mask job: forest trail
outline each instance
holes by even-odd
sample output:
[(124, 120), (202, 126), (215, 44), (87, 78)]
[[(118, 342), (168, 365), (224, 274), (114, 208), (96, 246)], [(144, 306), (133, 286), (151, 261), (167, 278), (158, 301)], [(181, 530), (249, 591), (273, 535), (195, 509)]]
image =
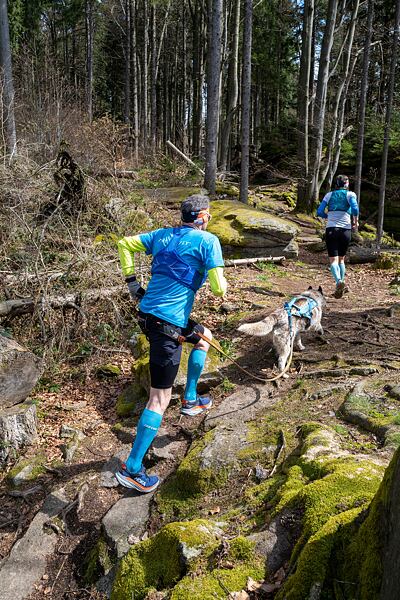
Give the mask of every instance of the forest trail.
[[(325, 254), (311, 254), (302, 245), (298, 261), (287, 261), (286, 266), (264, 265), (228, 269), (229, 295), (223, 302), (214, 299), (207, 288), (195, 306), (195, 316), (213, 330), (217, 339), (222, 339), (241, 364), (256, 374), (273, 366), (274, 358), (267, 343), (253, 338), (238, 338), (236, 329), (239, 319), (244, 316), (254, 318), (278, 307), (287, 296), (321, 285), (327, 297), (327, 305), (323, 317), (324, 337), (304, 334), (304, 353), (295, 353), (289, 379), (265, 385), (250, 380), (226, 361), (221, 364), (225, 383), (214, 391), (215, 405), (203, 424), (201, 418), (180, 419), (178, 402), (174, 402), (166, 414), (161, 432), (147, 464), (165, 480), (174, 472), (193, 441), (222, 419), (231, 419), (228, 429), (238, 430), (246, 420), (267, 419), (270, 409), (289, 397), (291, 405), (275, 413), (273, 418), (278, 425), (295, 429), (301, 420), (311, 419), (336, 427), (354, 446), (353, 452), (382, 453), (381, 444), (375, 435), (343, 422), (337, 412), (346, 391), (363, 379), (383, 394), (384, 385), (399, 383), (400, 349), (398, 342), (400, 327), (400, 311), (388, 285), (392, 277), (390, 272), (373, 270), (370, 265), (349, 266), (347, 278), (350, 290), (340, 301), (331, 297), (334, 287), (328, 269)], [(122, 374), (114, 379), (100, 379), (93, 375), (93, 365), (84, 367), (88, 370), (82, 383), (74, 372), (61, 386), (55, 382), (52, 388), (36, 394), (40, 417), (39, 448), (29, 448), (24, 458), (28, 463), (43, 454), (45, 467), (37, 476), (11, 489), (9, 478), (1, 483), (1, 556), (5, 558), (13, 547), (18, 550), (17, 540), (23, 539), (34, 516), (52, 491), (62, 489), (68, 503), (73, 503), (80, 491), (79, 512), (73, 507), (64, 517), (68, 527), (58, 532), (57, 544), (45, 558), (40, 577), (33, 582), (30, 599), (55, 598), (101, 598), (105, 597), (84, 581), (88, 555), (102, 532), (111, 548), (119, 555), (127, 551), (129, 544), (155, 532), (164, 521), (159, 511), (157, 497), (138, 496), (113, 485), (112, 472), (129, 451), (134, 434), (134, 419), (122, 422), (115, 416), (115, 400), (129, 380), (131, 359), (122, 348), (109, 356), (110, 362), (119, 366)], [(223, 489), (206, 498), (200, 512), (200, 517), (219, 513), (222, 518), (233, 502), (240, 502), (240, 494), (229, 494)], [(69, 465), (60, 460), (63, 441), (59, 429), (66, 425), (83, 432), (85, 436)], [(236, 474), (241, 492), (254, 481), (254, 470), (239, 466)], [(232, 440), (225, 438), (222, 443), (228, 448)], [(13, 590), (13, 598), (24, 597)], [(106, 362), (104, 355), (94, 360)]]

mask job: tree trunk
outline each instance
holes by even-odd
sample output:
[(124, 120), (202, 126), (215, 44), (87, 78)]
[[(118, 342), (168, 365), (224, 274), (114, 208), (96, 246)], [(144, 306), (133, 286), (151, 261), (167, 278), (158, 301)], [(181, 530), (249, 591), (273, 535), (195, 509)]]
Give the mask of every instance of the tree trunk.
[(36, 404), (27, 401), (8, 408), (0, 409), (0, 466), (9, 458), (15, 458), (23, 447), (34, 442), (37, 436), (37, 417)]
[(381, 169), (381, 174), (379, 194), (379, 200), (377, 230), (376, 245), (379, 250), (383, 233), (384, 209), (386, 181), (390, 131), (392, 115), (395, 84), (396, 66), (398, 50), (400, 23), (400, 0), (396, 1), (396, 13), (393, 37), (391, 60), (388, 90), (386, 104), (385, 125)]
[(86, 0), (85, 20), (86, 28), (86, 93), (87, 111), (89, 122), (91, 123), (93, 119), (93, 7), (92, 0)]
[(328, 5), (326, 23), (322, 43), (318, 74), (314, 111), (313, 136), (313, 141), (311, 151), (310, 170), (305, 209), (310, 212), (317, 201), (319, 193), (319, 174), (322, 154), (327, 94), (327, 90), (329, 75), (330, 58), (334, 37), (338, 0), (329, 0)]
[(157, 88), (156, 73), (157, 57), (156, 34), (156, 6), (154, 3), (151, 8), (151, 151), (153, 156), (155, 156), (157, 139)]
[(302, 178), (298, 180), (297, 205), (300, 209), (306, 202), (306, 184), (308, 180), (309, 162), (309, 114), (310, 92), (311, 58), (314, 14), (314, 0), (305, 0), (304, 5), (304, 9), (302, 39), (302, 47), (300, 63), (297, 116), (298, 122), (298, 147), (297, 154), (300, 166), (302, 170)]
[(363, 60), (361, 86), (360, 94), (359, 115), (358, 121), (359, 123), (357, 145), (354, 191), (357, 195), (359, 206), (360, 204), (363, 155), (365, 120), (366, 107), (368, 84), (368, 77), (369, 65), (370, 49), (372, 37), (374, 13), (374, 0), (368, 0), (367, 27), (367, 37), (365, 43), (365, 47)]
[(137, 15), (136, 0), (130, 0), (130, 8), (131, 14), (130, 18), (131, 24), (131, 48), (132, 64), (133, 86), (133, 92), (132, 96), (133, 106), (133, 125), (134, 147), (135, 164), (138, 166), (139, 158), (139, 105), (138, 101), (139, 85), (138, 69), (137, 46)]
[(333, 130), (331, 131), (327, 154), (327, 158), (324, 172), (319, 178), (321, 184), (327, 176), (326, 186), (327, 191), (331, 189), (333, 178), (338, 166), (340, 154), (341, 143), (345, 134), (344, 131), (345, 106), (349, 87), (357, 58), (356, 56), (351, 65), (351, 55), (360, 1), (355, 0), (352, 16), (347, 35), (347, 41), (344, 48), (344, 67), (341, 81), (337, 86), (336, 98), (330, 119), (333, 123)]
[(205, 177), (204, 184), (211, 195), (215, 195), (216, 183), (218, 140), (220, 89), (221, 40), (222, 14), (223, 0), (209, 0), (208, 46), (207, 55), (207, 107), (206, 130), (206, 156)]
[(0, 335), (0, 409), (8, 408), (26, 399), (36, 384), (42, 372), (42, 360), (38, 357), (21, 346), (15, 341)]
[(6, 151), (12, 155), (16, 155), (16, 130), (14, 112), (14, 90), (12, 70), (12, 62), (9, 31), (9, 26), (7, 6), (7, 0), (0, 0), (0, 66), (2, 78), (2, 105), (3, 121), (2, 125), (5, 133)]
[(124, 96), (124, 119), (125, 123), (130, 124), (131, 102), (131, 40), (132, 36), (131, 19), (131, 13), (130, 0), (125, 0), (125, 59), (124, 82), (125, 95)]
[(221, 170), (224, 171), (228, 169), (228, 160), (233, 118), (237, 107), (238, 95), (238, 63), (239, 43), (240, 21), (240, 0), (234, 0), (231, 30), (231, 44), (228, 71), (228, 85), (227, 96), (226, 117), (222, 128), (221, 143)]
[(142, 74), (141, 105), (141, 120), (142, 146), (143, 150), (146, 150), (148, 139), (148, 132), (147, 128), (148, 118), (148, 36), (148, 0), (142, 0), (143, 10), (143, 29), (144, 33), (143, 35), (142, 58), (141, 70)]
[(249, 161), (250, 113), (251, 87), (251, 60), (252, 38), (252, 17), (253, 7), (252, 0), (245, 0), (244, 7), (243, 55), (242, 82), (242, 100), (241, 123), (241, 172), (240, 195), (240, 201), (247, 204), (248, 202)]

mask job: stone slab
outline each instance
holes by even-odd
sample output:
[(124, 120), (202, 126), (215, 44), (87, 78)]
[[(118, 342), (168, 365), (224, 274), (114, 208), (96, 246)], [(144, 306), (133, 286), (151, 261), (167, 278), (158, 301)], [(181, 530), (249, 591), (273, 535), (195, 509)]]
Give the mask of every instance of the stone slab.
[(222, 427), (235, 429), (238, 425), (255, 419), (259, 413), (264, 413), (275, 402), (271, 395), (271, 387), (261, 384), (259, 385), (247, 386), (241, 387), (231, 395), (226, 397), (218, 406), (211, 409), (204, 421), (204, 427), (206, 432), (216, 427)]
[(51, 518), (57, 516), (68, 503), (64, 490), (59, 488), (47, 497), (40, 511), (36, 514), (24, 536), (15, 543), (10, 554), (0, 565), (0, 600), (24, 600), (34, 591), (34, 587), (42, 578), (46, 570), (46, 561), (54, 551), (59, 539), (56, 533), (44, 528), (44, 524)]
[(102, 521), (102, 525), (106, 540), (109, 545), (119, 558), (126, 554), (131, 546), (128, 540), (129, 537), (136, 537), (140, 538), (146, 530), (146, 524), (149, 517), (150, 505), (153, 494), (141, 494), (131, 491), (127, 496), (122, 498), (113, 505), (111, 509), (107, 512)]
[(100, 486), (108, 488), (118, 487), (119, 484), (115, 477), (115, 472), (121, 468), (122, 462), (124, 462), (129, 454), (131, 447), (130, 445), (127, 445), (122, 449), (114, 456), (107, 461), (103, 467), (101, 472), (100, 479)]

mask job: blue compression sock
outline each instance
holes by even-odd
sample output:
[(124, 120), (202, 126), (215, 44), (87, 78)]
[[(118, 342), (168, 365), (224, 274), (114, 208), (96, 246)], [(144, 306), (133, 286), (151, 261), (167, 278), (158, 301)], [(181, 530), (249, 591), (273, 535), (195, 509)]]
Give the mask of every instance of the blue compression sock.
[(156, 435), (159, 427), (162, 421), (162, 415), (146, 408), (145, 408), (138, 423), (136, 437), (131, 451), (126, 463), (127, 470), (132, 474), (138, 473), (141, 469), (143, 458)]
[(339, 263), (339, 267), (340, 273), (341, 281), (344, 281), (345, 277), (346, 271), (345, 263), (343, 262), (344, 263)]
[(341, 276), (339, 266), (337, 263), (332, 263), (330, 266), (330, 271), (334, 278), (336, 283), (339, 283), (341, 280)]
[(187, 382), (184, 395), (184, 399), (190, 401), (195, 401), (197, 397), (197, 386), (198, 380), (204, 367), (207, 355), (207, 352), (203, 350), (193, 348), (189, 356), (188, 362), (187, 377)]

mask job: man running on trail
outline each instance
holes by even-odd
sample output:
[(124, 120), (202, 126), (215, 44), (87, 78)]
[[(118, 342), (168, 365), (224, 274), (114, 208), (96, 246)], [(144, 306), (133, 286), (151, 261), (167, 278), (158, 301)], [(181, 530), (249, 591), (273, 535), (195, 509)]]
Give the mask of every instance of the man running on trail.
[[(201, 333), (211, 340), (212, 334), (208, 329), (189, 318), (196, 293), (208, 276), (212, 292), (217, 296), (223, 296), (228, 288), (223, 273), (223, 261), (220, 243), (216, 236), (206, 231), (210, 217), (208, 197), (199, 194), (188, 197), (181, 205), (181, 225), (176, 228), (159, 229), (151, 232), (121, 239), (118, 244), (121, 265), (132, 299), (139, 302), (138, 323), (150, 342), (150, 372), (151, 384), (149, 400), (139, 420), (136, 437), (130, 455), (115, 476), (121, 485), (146, 493), (154, 491), (160, 482), (157, 476), (147, 474), (142, 461), (160, 426), (164, 412), (170, 403), (172, 387), (178, 371), (182, 349), (182, 340), (194, 345), (188, 359), (187, 382), (180, 411), (182, 415), (192, 416), (199, 415), (212, 407), (211, 397), (200, 397), (197, 393), (197, 383), (204, 366), (209, 346), (196, 332)], [(134, 253), (142, 251), (153, 257), (150, 283), (145, 291), (134, 276)]]
[(326, 228), (326, 244), (328, 255), (330, 262), (330, 270), (336, 282), (336, 288), (333, 296), (338, 299), (342, 297), (344, 293), (348, 292), (348, 288), (345, 284), (345, 275), (346, 271), (345, 262), (345, 258), (351, 239), (351, 230), (358, 228), (358, 219), (359, 211), (356, 194), (348, 190), (349, 184), (349, 180), (347, 176), (343, 175), (339, 175), (336, 180), (336, 189), (326, 194), (319, 206), (317, 210), (317, 216), (321, 218), (327, 219)]

